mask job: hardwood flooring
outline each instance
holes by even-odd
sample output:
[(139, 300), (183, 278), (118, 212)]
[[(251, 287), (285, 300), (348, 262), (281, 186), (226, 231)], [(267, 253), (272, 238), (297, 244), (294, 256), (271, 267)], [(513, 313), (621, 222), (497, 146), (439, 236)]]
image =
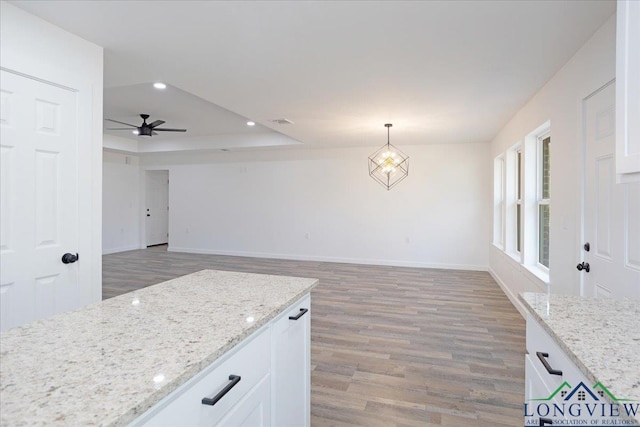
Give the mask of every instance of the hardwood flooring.
[(312, 396), (311, 421), (313, 427), (336, 426), (523, 426), (525, 322), (487, 272), (407, 268), (205, 255), (167, 252), (165, 246), (146, 249), (103, 256), (103, 299), (206, 268), (318, 278), (321, 282), (312, 292)]

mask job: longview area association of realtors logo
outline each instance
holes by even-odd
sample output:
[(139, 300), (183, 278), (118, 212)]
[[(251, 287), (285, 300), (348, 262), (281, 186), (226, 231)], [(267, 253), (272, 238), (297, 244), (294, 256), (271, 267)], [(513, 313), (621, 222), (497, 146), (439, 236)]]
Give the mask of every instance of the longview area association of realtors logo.
[(561, 425), (565, 426), (616, 427), (624, 426), (629, 427), (640, 427), (640, 403), (629, 399), (616, 398), (600, 381), (590, 388), (582, 382), (573, 387), (565, 381), (554, 391), (548, 397), (531, 399), (524, 404), (524, 412), (525, 426)]

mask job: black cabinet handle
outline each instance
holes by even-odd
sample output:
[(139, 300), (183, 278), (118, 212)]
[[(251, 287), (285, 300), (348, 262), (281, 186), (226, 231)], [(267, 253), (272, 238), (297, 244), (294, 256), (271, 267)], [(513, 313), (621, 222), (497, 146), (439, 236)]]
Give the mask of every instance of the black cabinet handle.
[(242, 377), (235, 375), (229, 375), (229, 383), (218, 393), (212, 398), (208, 398), (206, 397), (202, 399), (202, 404), (207, 405), (213, 406), (232, 389), (235, 385), (239, 383)]
[(542, 418), (542, 416), (539, 420), (539, 426), (552, 425), (553, 425), (553, 420), (546, 418)]
[(563, 374), (561, 370), (556, 370), (552, 368), (546, 359), (548, 357), (549, 357), (548, 353), (539, 352), (535, 352), (538, 358), (541, 362), (549, 374), (562, 376)]
[(308, 312), (308, 309), (304, 308), (300, 308), (300, 312), (295, 316), (289, 316), (289, 319), (292, 320), (297, 320), (301, 318), (302, 316)]

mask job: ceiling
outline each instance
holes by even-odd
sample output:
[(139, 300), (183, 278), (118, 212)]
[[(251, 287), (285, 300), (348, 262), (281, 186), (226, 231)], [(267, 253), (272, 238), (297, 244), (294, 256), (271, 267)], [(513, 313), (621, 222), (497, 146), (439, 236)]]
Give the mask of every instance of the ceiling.
[[(167, 127), (187, 127), (189, 132), (150, 140), (150, 147), (162, 146), (170, 150), (182, 147), (225, 148), (303, 143), (310, 147), (331, 147), (380, 145), (386, 142), (385, 123), (392, 123), (391, 140), (396, 145), (488, 142), (544, 83), (549, 80), (615, 11), (615, 1), (246, 1), (28, 1), (13, 1), (18, 6), (105, 48), (105, 113), (114, 119), (137, 124), (140, 112), (151, 114), (151, 120), (164, 119)], [(169, 90), (148, 97), (140, 94), (151, 92), (151, 82), (167, 82)], [(282, 117), (295, 123), (282, 126), (271, 121)], [(249, 130), (245, 120), (254, 120), (258, 125)]]
[(150, 114), (147, 124), (159, 119), (167, 122), (157, 128), (174, 128), (187, 129), (187, 133), (160, 132), (151, 138), (143, 136), (133, 136), (133, 128), (126, 130), (111, 130), (127, 128), (121, 124), (105, 121), (104, 126), (106, 134), (123, 138), (136, 139), (135, 151), (146, 152), (219, 149), (225, 150), (239, 148), (299, 144), (296, 140), (256, 123), (252, 126), (247, 125), (248, 119), (169, 84), (162, 90), (154, 88), (154, 81), (130, 85), (105, 87), (104, 94), (104, 118), (139, 126), (143, 123), (140, 114)]

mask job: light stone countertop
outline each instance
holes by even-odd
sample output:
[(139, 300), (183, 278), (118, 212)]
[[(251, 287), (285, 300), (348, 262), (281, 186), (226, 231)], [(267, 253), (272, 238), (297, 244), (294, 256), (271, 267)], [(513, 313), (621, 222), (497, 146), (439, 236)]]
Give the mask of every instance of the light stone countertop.
[(640, 303), (636, 301), (623, 301), (619, 300), (536, 293), (524, 293), (519, 296), (529, 311), (589, 380), (594, 383), (601, 382), (618, 398), (640, 402)]
[(300, 278), (207, 270), (199, 272), (93, 304), (76, 311), (61, 314), (4, 332), (0, 336), (0, 424), (4, 426), (94, 425), (117, 426), (126, 425), (307, 293), (317, 284), (319, 280)]

